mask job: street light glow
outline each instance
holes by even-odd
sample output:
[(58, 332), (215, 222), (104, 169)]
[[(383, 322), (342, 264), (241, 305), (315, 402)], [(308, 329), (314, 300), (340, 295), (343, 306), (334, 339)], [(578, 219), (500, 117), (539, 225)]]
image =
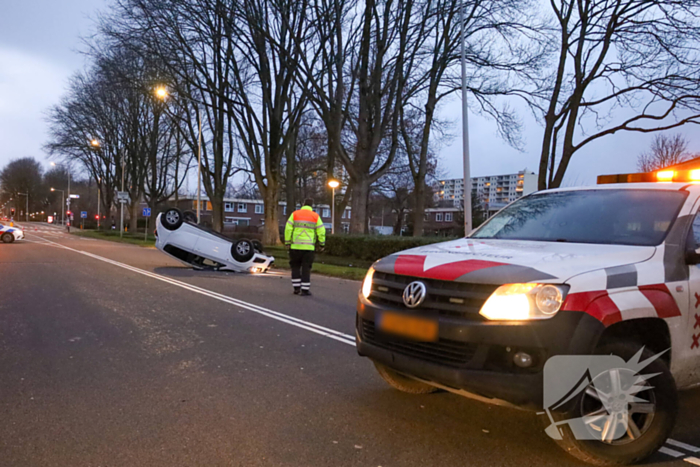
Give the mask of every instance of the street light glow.
[(98, 147), (100, 146), (100, 142), (96, 139), (94, 139), (91, 141), (91, 145), (94, 147)]
[(340, 185), (340, 183), (338, 180), (332, 179), (328, 181), (328, 186), (335, 189), (336, 187), (337, 189)]
[(166, 88), (161, 86), (162, 87), (158, 87), (155, 92), (158, 97), (162, 99), (164, 99), (168, 96), (168, 92)]
[(50, 191), (54, 192), (55, 190), (55, 188), (50, 188)]

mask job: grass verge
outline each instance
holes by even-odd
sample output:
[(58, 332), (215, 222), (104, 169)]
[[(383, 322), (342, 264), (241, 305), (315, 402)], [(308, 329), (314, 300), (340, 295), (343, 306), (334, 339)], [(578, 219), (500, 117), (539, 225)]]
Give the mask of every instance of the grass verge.
[[(321, 274), (341, 278), (353, 280), (362, 280), (366, 273), (372, 262), (332, 256), (316, 253), (313, 269), (313, 273)], [(283, 247), (266, 247), (266, 253), (275, 257), (275, 268), (290, 269), (288, 251)]]
[(119, 237), (119, 232), (111, 231), (81, 230), (72, 230), (71, 234), (82, 237), (100, 239), (120, 243), (131, 244), (146, 247), (155, 247), (155, 237), (149, 233), (148, 240), (145, 240), (144, 233), (124, 233), (123, 237)]

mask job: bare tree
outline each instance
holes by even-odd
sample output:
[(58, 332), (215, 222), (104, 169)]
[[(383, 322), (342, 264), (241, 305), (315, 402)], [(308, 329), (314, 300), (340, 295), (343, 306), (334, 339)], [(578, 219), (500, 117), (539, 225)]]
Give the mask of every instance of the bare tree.
[(236, 139), (234, 116), (231, 106), (236, 94), (231, 82), (235, 62), (235, 49), (232, 34), (235, 2), (224, 0), (116, 0), (111, 14), (101, 19), (101, 33), (115, 44), (129, 48), (142, 57), (156, 57), (166, 73), (162, 81), (153, 85), (166, 85), (171, 93), (171, 99), (181, 110), (183, 129), (181, 134), (191, 153), (196, 154), (198, 143), (197, 111), (201, 112), (203, 133), (202, 158), (202, 182), (213, 207), (213, 228), (219, 231), (223, 228), (223, 200), (230, 178), (241, 169), (238, 163), (239, 148)]
[(649, 151), (640, 154), (637, 164), (638, 168), (641, 172), (650, 172), (686, 161), (690, 156), (687, 150), (688, 142), (681, 134), (675, 134), (671, 136), (663, 134), (659, 134), (654, 137)]
[(5, 201), (12, 200), (16, 209), (17, 217), (22, 214), (21, 218), (23, 221), (26, 214), (26, 208), (28, 203), (30, 212), (36, 207), (42, 207), (45, 200), (45, 192), (43, 189), (42, 178), (43, 172), (39, 163), (33, 157), (26, 157), (15, 159), (8, 163), (0, 172), (0, 188), (2, 192), (1, 200)]
[(463, 22), (467, 52), (466, 56), (469, 90), (476, 105), (472, 108), (496, 120), (501, 136), (514, 147), (519, 145), (519, 123), (508, 107), (497, 107), (495, 100), (503, 96), (516, 95), (529, 84), (543, 66), (546, 48), (536, 42), (539, 26), (533, 15), (533, 3), (528, 0), (424, 0), (417, 2), (419, 9), (412, 27), (419, 30), (410, 46), (404, 72), (407, 83), (401, 108), (401, 131), (404, 149), (408, 154), (409, 168), (414, 180), (415, 198), (412, 214), (415, 235), (422, 235), (424, 219), (426, 178), (428, 174), (430, 147), (437, 147), (446, 135), (436, 117), (439, 104), (461, 86), (457, 64), (460, 56), (459, 49), (461, 29), (459, 9), (463, 8)]
[(231, 86), (237, 91), (231, 105), (243, 155), (257, 183), (265, 204), (263, 242), (267, 244), (279, 244), (279, 212), (278, 208), (283, 175), (281, 170), (284, 157), (294, 137), (307, 102), (305, 95), (306, 80), (300, 77), (298, 69), (303, 51), (297, 46), (297, 40), (306, 36), (309, 25), (307, 21), (308, 0), (244, 0), (235, 11), (236, 17), (228, 33), (235, 51), (232, 60)]
[(572, 156), (587, 144), (621, 131), (652, 132), (675, 128), (688, 123), (700, 123), (700, 78), (697, 73), (700, 63), (697, 45), (700, 38), (700, 0), (551, 0), (550, 5), (555, 18), (555, 30), (551, 38), (557, 46), (557, 60), (555, 72), (543, 80), (546, 96), (543, 111), (545, 125), (539, 170), (539, 188), (560, 187)]

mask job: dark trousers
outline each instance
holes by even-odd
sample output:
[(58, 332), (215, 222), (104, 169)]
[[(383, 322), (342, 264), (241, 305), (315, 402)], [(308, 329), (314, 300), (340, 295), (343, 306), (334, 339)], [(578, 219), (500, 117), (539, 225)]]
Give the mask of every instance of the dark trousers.
[(292, 283), (294, 288), (300, 288), (303, 290), (310, 290), (310, 280), (312, 265), (314, 260), (315, 252), (312, 250), (297, 250), (291, 249), (289, 252), (290, 260), (290, 264), (292, 271)]

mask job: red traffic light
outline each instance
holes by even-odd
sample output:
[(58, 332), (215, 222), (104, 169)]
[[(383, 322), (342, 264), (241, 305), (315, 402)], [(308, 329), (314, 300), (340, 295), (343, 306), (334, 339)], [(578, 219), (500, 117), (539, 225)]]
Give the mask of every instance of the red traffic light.
[(71, 211), (67, 211), (67, 215), (71, 215)]
[(98, 220), (99, 219), (99, 215), (95, 215), (95, 219)]

